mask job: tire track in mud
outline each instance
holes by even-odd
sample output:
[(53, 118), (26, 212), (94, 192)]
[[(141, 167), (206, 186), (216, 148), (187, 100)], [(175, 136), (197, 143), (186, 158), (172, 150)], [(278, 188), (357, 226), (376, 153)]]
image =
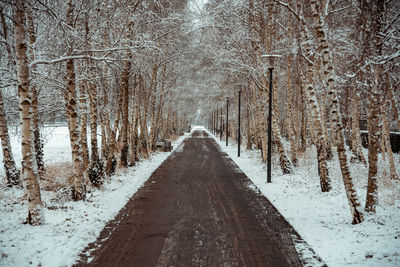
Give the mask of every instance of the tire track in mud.
[(214, 140), (208, 137), (206, 131), (194, 131), (191, 138), (185, 139), (183, 144), (156, 170), (145, 184), (128, 202), (118, 216), (105, 227), (97, 241), (89, 245), (81, 255), (81, 259), (77, 266), (250, 266), (301, 266), (308, 263), (301, 260), (295, 246), (295, 242), (306, 244), (269, 201), (258, 192), (253, 184), (225, 153), (221, 152)]

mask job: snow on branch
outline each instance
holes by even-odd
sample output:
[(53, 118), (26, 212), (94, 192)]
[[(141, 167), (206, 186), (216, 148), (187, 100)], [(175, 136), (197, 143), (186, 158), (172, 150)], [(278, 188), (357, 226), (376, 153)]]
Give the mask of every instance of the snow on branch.
[(377, 64), (381, 64), (381, 65), (385, 64), (389, 61), (393, 60), (400, 57), (400, 51), (398, 51), (390, 55), (385, 56), (381, 59), (377, 61)]
[(54, 59), (41, 59), (35, 60), (30, 63), (30, 67), (31, 67), (42, 64), (53, 64), (58, 63), (72, 59), (89, 59), (97, 61), (119, 61), (130, 60), (128, 59), (113, 58), (101, 57), (96, 57), (88, 55), (75, 55), (73, 56), (66, 56)]

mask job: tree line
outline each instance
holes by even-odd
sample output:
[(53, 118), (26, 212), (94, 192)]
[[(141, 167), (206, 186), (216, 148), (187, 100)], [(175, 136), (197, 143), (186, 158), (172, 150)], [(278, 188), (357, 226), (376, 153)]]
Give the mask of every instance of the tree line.
[[(299, 165), (299, 158), (311, 147), (315, 147), (321, 191), (328, 192), (332, 189), (329, 161), (339, 160), (341, 174), (354, 224), (362, 222), (364, 213), (356, 192), (349, 164), (363, 164), (368, 170), (365, 212), (375, 212), (378, 199), (378, 180), (384, 175), (398, 183), (396, 165), (390, 145), (390, 129), (400, 130), (399, 109), (399, 15), (400, 5), (399, 1), (323, 0), (208, 0), (203, 8), (195, 1), (158, 1), (136, 0), (119, 1), (77, 0), (60, 1), (40, 0), (1, 0), (1, 59), (0, 130), (7, 183), (11, 186), (24, 182), (29, 201), (28, 223), (39, 224), (43, 221), (39, 181), (46, 167), (43, 161), (43, 142), (41, 132), (44, 122), (54, 114), (63, 113), (69, 127), (74, 175), (71, 193), (75, 200), (83, 200), (87, 185), (99, 187), (118, 165), (124, 168), (149, 155), (158, 140), (177, 136), (192, 122), (207, 121), (214, 110), (214, 123), (221, 123), (221, 115), (225, 114), (226, 97), (230, 100), (228, 126), (231, 137), (236, 138), (237, 121), (234, 98), (239, 87), (242, 91), (243, 103), (242, 134), (248, 149), (259, 149), (262, 161), (266, 161), (268, 148), (267, 125), (269, 89), (268, 64), (261, 55), (282, 54), (274, 70), (272, 123), (273, 147), (279, 156), (280, 167), (285, 174), (293, 172)], [(21, 173), (17, 168), (11, 152), (9, 133), (10, 125), (19, 123), (21, 127), (23, 160)], [(368, 155), (361, 148), (360, 120), (366, 121), (368, 130)], [(379, 152), (385, 164), (380, 165), (378, 159)]]
[[(124, 168), (133, 165), (142, 158), (148, 158), (150, 153), (156, 150), (156, 141), (176, 138), (188, 127), (189, 115), (184, 109), (184, 101), (180, 101), (181, 88), (177, 84), (177, 59), (182, 56), (186, 38), (180, 29), (187, 27), (188, 17), (185, 11), (186, 1), (169, 1), (162, 4), (156, 1), (111, 1), (83, 0), (56, 1), (38, 0), (19, 0), (13, 1), (1, 0), (1, 51), (0, 132), (6, 177), (8, 186), (23, 185), (29, 202), (27, 223), (38, 226), (44, 222), (40, 185), (41, 177), (45, 171), (42, 130), (45, 123), (52, 114), (62, 112), (69, 128), (73, 174), (70, 193), (75, 201), (85, 200), (87, 186), (100, 187), (108, 177), (114, 173), (117, 166)], [(21, 124), (22, 169), (18, 171), (11, 149), (9, 128), (13, 124)], [(12, 111), (19, 115), (19, 121), (13, 120)]]
[[(213, 62), (206, 67), (211, 68), (217, 81), (213, 87), (221, 93), (207, 116), (214, 128), (221, 128), (221, 117), (217, 115), (224, 113), (225, 97), (234, 100), (240, 87), (246, 102), (245, 109), (244, 134), (248, 149), (259, 148), (264, 163), (266, 159), (268, 146), (267, 125), (269, 90), (268, 64), (261, 55), (272, 54), (283, 55), (274, 68), (272, 121), (273, 145), (279, 157), (280, 167), (284, 174), (292, 173), (294, 168), (298, 166), (298, 159), (311, 145), (316, 147), (316, 157), (322, 192), (329, 192), (332, 188), (328, 162), (337, 157), (352, 217), (352, 224), (363, 222), (363, 211), (356, 192), (349, 164), (364, 164), (368, 169), (365, 211), (374, 213), (378, 200), (378, 180), (385, 174), (396, 183), (399, 179), (390, 143), (390, 129), (400, 130), (399, 111), (399, 34), (400, 24), (398, 15), (399, 1), (364, 1), (270, 0), (266, 1), (256, 0), (230, 1), (214, 0), (207, 3), (207, 22), (201, 31), (205, 48), (204, 56)], [(368, 128), (368, 155), (364, 155), (361, 143), (360, 120), (366, 120)], [(235, 139), (237, 135), (236, 104), (230, 105), (233, 119), (228, 122), (229, 133)], [(378, 163), (378, 152), (389, 165)]]

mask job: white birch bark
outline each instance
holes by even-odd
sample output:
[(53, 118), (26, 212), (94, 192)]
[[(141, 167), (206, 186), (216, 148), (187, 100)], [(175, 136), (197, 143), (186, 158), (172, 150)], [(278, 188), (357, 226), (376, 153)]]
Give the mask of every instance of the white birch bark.
[(13, 157), (11, 145), (9, 136), (7, 119), (4, 107), (3, 95), (0, 89), (0, 137), (2, 149), (3, 157), (3, 164), (5, 172), (7, 182), (7, 186), (12, 187), (10, 186), (15, 186), (20, 184), (20, 174), (16, 167), (16, 165)]
[(32, 120), (32, 100), (30, 94), (30, 84), (27, 51), (27, 46), (25, 38), (25, 8), (23, 0), (16, 0), (14, 33), (15, 43), (15, 49), (17, 61), (17, 70), (18, 92), (20, 115), (22, 137), (21, 137), (23, 169), (23, 178), (26, 192), (28, 199), (28, 215), (27, 222), (32, 225), (40, 225), (44, 223), (43, 204), (42, 204), (40, 188), (37, 170), (36, 161), (34, 156), (32, 135), (33, 137)]
[(352, 119), (351, 124), (352, 132), (351, 130), (352, 136), (352, 152), (355, 157), (357, 161), (362, 162), (366, 165), (366, 160), (362, 151), (361, 138), (360, 133), (359, 120), (360, 122), (359, 109), (359, 96), (355, 89), (353, 93), (352, 99), (354, 100), (351, 103), (351, 117)]
[(357, 196), (348, 165), (345, 145), (344, 142), (344, 135), (339, 106), (339, 102), (335, 86), (335, 82), (333, 73), (332, 58), (327, 42), (323, 19), (319, 5), (319, 1), (315, 0), (311, 0), (311, 9), (313, 16), (316, 29), (316, 34), (318, 42), (318, 49), (321, 53), (321, 58), (323, 69), (323, 73), (326, 80), (327, 89), (330, 100), (330, 107), (331, 123), (333, 125), (337, 140), (337, 151), (344, 185), (353, 220), (352, 223), (357, 224), (362, 222), (363, 218), (360, 208), (360, 204)]
[[(66, 63), (67, 77), (66, 75), (67, 83), (67, 89), (65, 95), (65, 104), (68, 124), (69, 128), (72, 154), (73, 172), (73, 199), (76, 201), (85, 199), (86, 192), (85, 175), (82, 163), (83, 160), (82, 155), (82, 151), (80, 139), (80, 133), (78, 117), (77, 95), (76, 88), (75, 74), (74, 59), (68, 59)], [(73, 30), (73, 18), (74, 6), (71, 0), (69, 1), (67, 9), (67, 25)], [(70, 47), (68, 52), (72, 55), (72, 47)]]

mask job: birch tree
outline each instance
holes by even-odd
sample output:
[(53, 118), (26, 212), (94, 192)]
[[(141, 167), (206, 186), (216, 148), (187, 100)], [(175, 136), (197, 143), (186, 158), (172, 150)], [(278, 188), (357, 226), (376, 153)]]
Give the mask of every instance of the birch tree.
[(21, 141), (22, 148), (23, 172), (22, 170), (24, 184), (28, 198), (28, 213), (27, 222), (32, 225), (40, 225), (44, 223), (43, 204), (42, 204), (40, 188), (35, 157), (33, 151), (33, 145), (32, 138), (33, 134), (32, 109), (32, 102), (30, 88), (29, 68), (28, 65), (29, 63), (27, 55), (27, 45), (25, 37), (26, 28), (25, 8), (23, 0), (17, 0), (15, 3), (15, 15), (14, 19), (15, 23), (14, 27), (15, 49), (17, 61), (17, 70), (18, 92), (21, 127), (21, 132), (22, 136)]
[[(8, 127), (7, 116), (4, 104), (3, 93), (4, 88), (0, 88), (0, 137), (2, 149), (3, 159), (3, 164), (5, 172), (8, 187), (9, 186), (15, 186), (20, 184), (20, 174), (17, 169), (15, 161), (12, 153), (12, 149), (10, 141), (10, 137)], [(12, 58), (12, 52), (11, 45), (9, 39), (8, 29), (5, 18), (3, 8), (0, 8), (0, 16), (1, 22), (2, 36), (4, 39), (3, 45), (0, 47), (5, 49), (4, 55), (7, 54), (8, 56), (7, 64), (10, 69), (14, 69), (15, 62)]]
[[(85, 175), (82, 163), (82, 149), (80, 139), (79, 118), (77, 100), (75, 69), (74, 60), (69, 58), (66, 62), (66, 73), (67, 71), (66, 79), (67, 87), (64, 95), (65, 101), (65, 106), (69, 129), (72, 154), (73, 172), (73, 197), (76, 201), (84, 199), (86, 194)], [(74, 22), (73, 18), (74, 6), (72, 0), (70, 0), (67, 5), (66, 16), (67, 25), (73, 30)], [(73, 50), (73, 43), (71, 39), (69, 39), (69, 54), (72, 54)]]
[(343, 131), (342, 120), (339, 107), (339, 101), (335, 86), (335, 81), (333, 73), (332, 58), (328, 45), (325, 32), (323, 18), (321, 14), (320, 3), (314, 0), (311, 3), (311, 11), (312, 9), (314, 19), (316, 34), (318, 41), (318, 48), (321, 54), (321, 61), (326, 81), (328, 93), (330, 100), (331, 123), (334, 125), (335, 135), (337, 139), (337, 152), (344, 184), (353, 220), (352, 223), (355, 224), (362, 222), (363, 218), (360, 208), (360, 204), (356, 193), (348, 165)]

